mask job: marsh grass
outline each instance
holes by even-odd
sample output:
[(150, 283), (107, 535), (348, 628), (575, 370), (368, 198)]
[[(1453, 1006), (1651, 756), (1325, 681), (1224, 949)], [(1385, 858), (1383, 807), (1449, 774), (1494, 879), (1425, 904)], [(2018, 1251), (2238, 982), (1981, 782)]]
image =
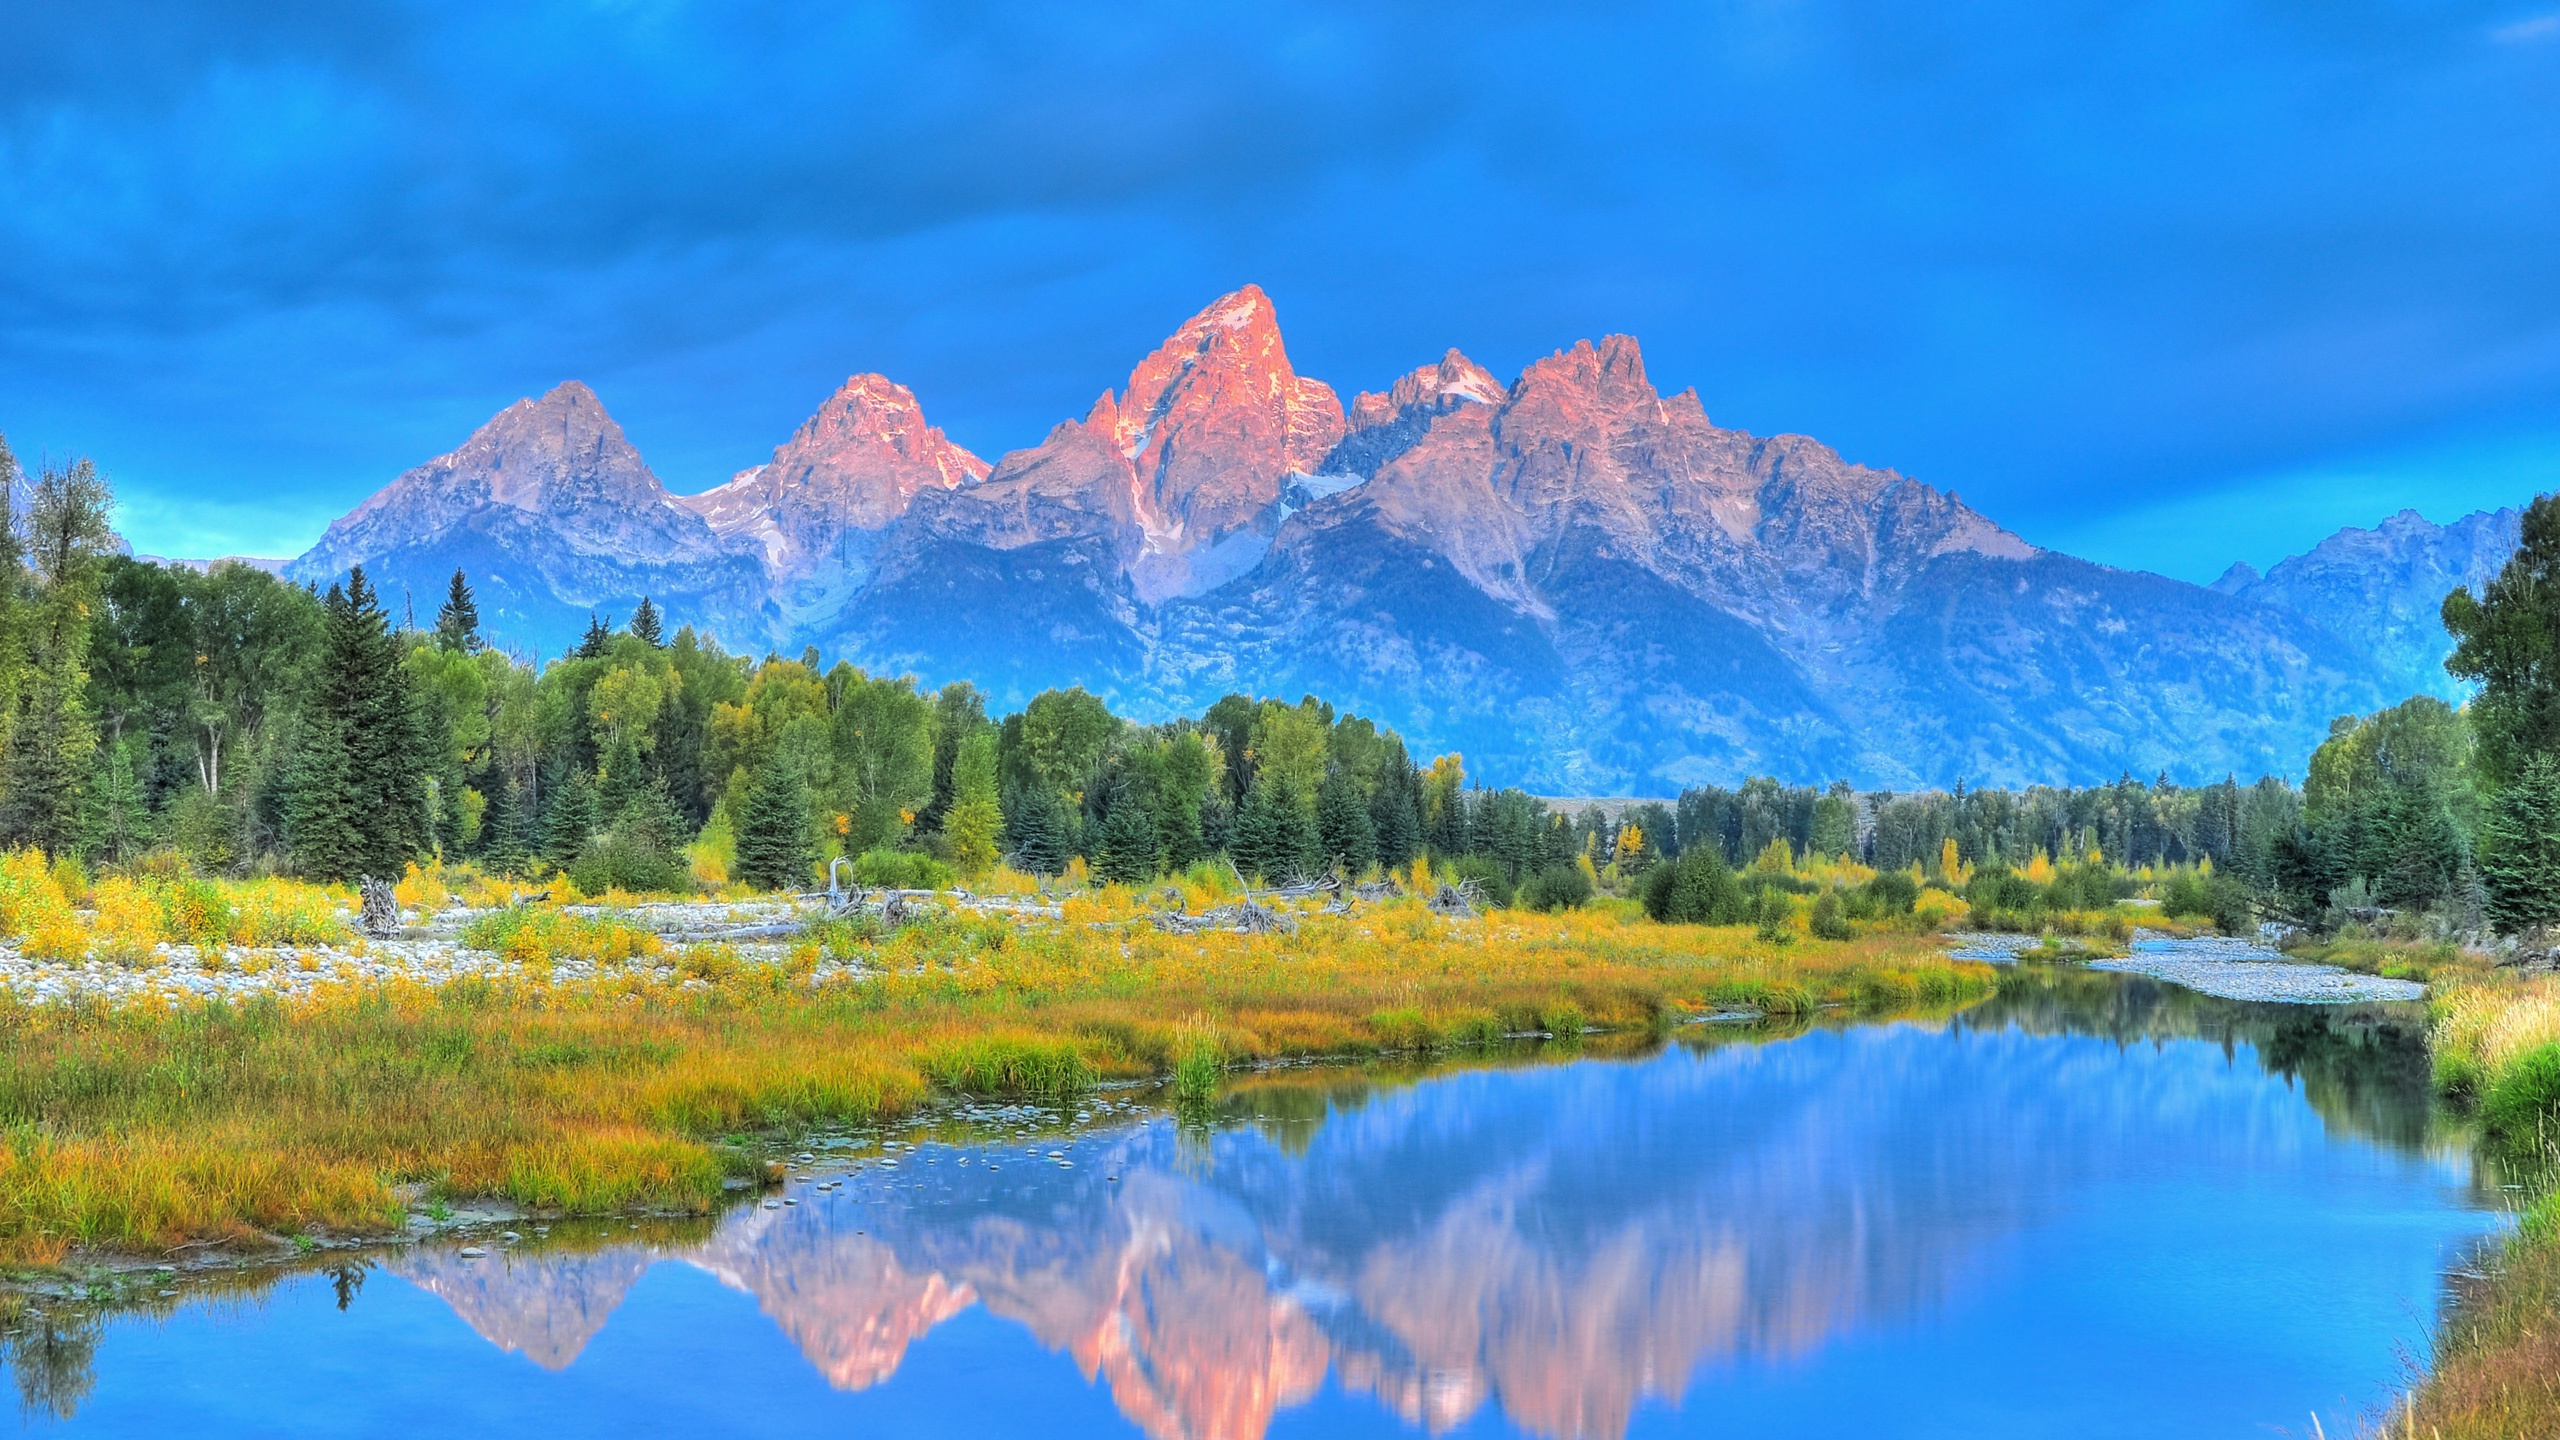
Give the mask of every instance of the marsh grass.
[(950, 915), (890, 931), (851, 929), (814, 941), (860, 959), (866, 978), (812, 981), (717, 946), (686, 950), (666, 981), (653, 965), (611, 969), (590, 980), (552, 984), (553, 958), (655, 956), (656, 938), (620, 919), (525, 905), (474, 923), (472, 940), (519, 964), (433, 989), (413, 982), (327, 985), (295, 1001), (0, 1007), (0, 1256), (46, 1260), (75, 1247), (155, 1247), (226, 1235), (372, 1231), (400, 1220), (392, 1185), (423, 1181), (438, 1199), (491, 1194), (562, 1213), (708, 1206), (743, 1155), (719, 1137), (865, 1123), (907, 1111), (933, 1091), (1063, 1098), (1101, 1079), (1171, 1077), (1178, 1093), (1216, 1095), (1227, 1065), (1282, 1057), (1375, 1055), (1484, 1044), (1521, 1031), (1661, 1035), (1689, 1013), (1747, 1008), (1794, 1017), (1834, 1004), (1872, 1011), (1954, 1006), (1991, 993), (1991, 967), (1943, 959), (1928, 940), (1891, 933), (1769, 947), (1745, 929), (1654, 925), (1624, 901), (1555, 914), (1448, 921), (1407, 900), (1337, 916), (1305, 912), (1294, 935), (1167, 934), (1142, 921), (1144, 897), (1107, 888), (1066, 897), (1066, 920), (1022, 925)]
[(2508, 1239), (2455, 1286), (2455, 1297), (2439, 1327), (2433, 1365), (2397, 1414), (2368, 1432), (2378, 1436), (2422, 1436), (2448, 1440), (2541, 1440), (2560, 1433), (2560, 1190), (2552, 1183), (2560, 1177), (2560, 977), (2521, 978), (2490, 973), (2472, 960), (2427, 946), (2369, 943), (2358, 947), (2376, 968), (2415, 950), (2436, 980), (2430, 1000), (2434, 1073), (2438, 1088), (2473, 1105), (2483, 1130), (2519, 1173), (2538, 1175), (2543, 1193)]

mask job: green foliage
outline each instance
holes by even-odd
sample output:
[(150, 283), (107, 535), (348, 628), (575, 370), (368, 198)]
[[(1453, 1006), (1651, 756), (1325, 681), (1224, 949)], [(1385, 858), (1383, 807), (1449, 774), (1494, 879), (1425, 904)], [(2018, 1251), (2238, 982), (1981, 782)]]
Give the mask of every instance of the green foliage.
[(2493, 801), (2482, 839), (2479, 869), (2486, 890), (2488, 915), (2501, 929), (2513, 933), (2533, 926), (2560, 924), (2560, 755), (2542, 754), (2528, 758)]
[(1849, 854), (1855, 849), (1855, 817), (1847, 787), (1843, 785), (1822, 796), (1813, 806), (1808, 847), (1811, 852), (1835, 857)]
[(1106, 882), (1128, 885), (1144, 884), (1159, 873), (1158, 828), (1153, 811), (1137, 796), (1124, 792), (1114, 798), (1101, 831), (1094, 858), (1096, 871)]
[(1074, 852), (1072, 833), (1064, 806), (1046, 784), (1034, 783), (1015, 790), (1007, 821), (1008, 838), (1016, 864), (1029, 873), (1048, 876), (1064, 873)]
[(756, 780), (739, 814), (736, 879), (765, 890), (796, 891), (810, 885), (816, 857), (809, 836), (809, 795), (795, 767), (778, 758), (768, 762)]
[(2255, 931), (2256, 919), (2248, 887), (2230, 875), (2219, 872), (2208, 874), (2182, 868), (2174, 873), (2161, 889), (2161, 913), (2172, 918), (2202, 918), (2211, 920), (2223, 934), (2246, 935)]
[(359, 566), (343, 586), (332, 585), (324, 602), (324, 641), (292, 782), (293, 798), (289, 828), (294, 862), (305, 873), (322, 879), (395, 878), (424, 848), (429, 831), (427, 774), (407, 672), (371, 584)]
[(915, 691), (913, 678), (872, 679), (848, 668), (837, 694), (832, 727), (833, 758), (847, 817), (846, 848), (867, 849), (897, 842), (906, 836), (911, 816), (930, 802), (934, 788), (933, 703)]
[(1357, 877), (1378, 862), (1377, 833), (1358, 780), (1347, 769), (1337, 768), (1326, 776), (1320, 789), (1315, 821), (1320, 855), (1324, 863), (1339, 862), (1348, 874)]
[(1755, 938), (1767, 943), (1786, 944), (1792, 941), (1793, 904), (1784, 891), (1773, 889), (1761, 889), (1754, 906)]
[(2466, 586), (2446, 597), (2442, 621), (2457, 643), (2446, 670), (2482, 686), (2469, 708), (2478, 741), (2478, 763), (2492, 787), (2502, 788), (2520, 777), (2533, 757), (2560, 755), (2560, 495), (2543, 495), (2532, 502), (2523, 516), (2520, 547), (2476, 599)]
[(1717, 846), (1701, 846), (1684, 851), (1675, 862), (1656, 866), (1646, 872), (1641, 892), (1642, 905), (1650, 918), (1663, 923), (1736, 924), (1756, 919), (1757, 907), (1736, 878)]
[(1844, 896), (1843, 908), (1849, 918), (1875, 920), (1912, 914), (1922, 887), (1906, 873), (1899, 871), (1881, 872)]
[(1826, 890), (1816, 900), (1809, 918), (1810, 931), (1817, 938), (1833, 941), (1842, 941), (1853, 938), (1855, 932), (1848, 916), (1846, 903), (1838, 890)]
[(541, 831), (541, 856), (555, 867), (566, 870), (584, 852), (599, 823), (599, 809), (594, 786), (583, 773), (571, 773), (565, 781), (553, 784)]
[(937, 890), (949, 888), (954, 880), (953, 868), (924, 853), (877, 848), (856, 856), (852, 867), (856, 881), (864, 886), (906, 890)]
[(1540, 870), (1521, 885), (1515, 898), (1519, 908), (1537, 912), (1548, 912), (1579, 908), (1589, 902), (1595, 892), (1589, 876), (1578, 864), (1556, 864)]
[(953, 801), (944, 817), (943, 829), (950, 853), (962, 873), (973, 877), (996, 863), (1003, 823), (997, 792), (997, 737), (993, 729), (982, 724), (974, 728), (955, 750), (951, 777)]
[(1261, 772), (1237, 819), (1230, 855), (1239, 870), (1249, 877), (1277, 884), (1316, 874), (1322, 866), (1315, 826), (1293, 790), (1286, 771), (1266, 769)]
[(484, 642), (480, 634), (480, 620), (474, 595), (463, 571), (457, 568), (450, 582), (447, 599), (438, 613), (434, 635), (437, 646), (445, 651), (469, 655), (481, 650)]
[(1061, 799), (1080, 800), (1100, 759), (1123, 725), (1111, 714), (1105, 702), (1079, 687), (1046, 691), (1032, 698), (1019, 718), (1020, 748), (1030, 776), (1054, 792)]
[[(78, 847), (82, 795), (97, 738), (86, 695), (90, 637), (112, 533), (108, 517), (111, 495), (85, 458), (63, 468), (47, 467), (36, 483), (24, 526), (25, 562), (35, 586), (35, 598), (19, 638), (25, 665), (9, 718), (5, 752), (0, 752), (0, 839), (60, 854)], [(7, 583), (14, 591), (17, 566), (12, 554)]]
[(1455, 884), (1472, 883), (1487, 903), (1496, 908), (1510, 907), (1515, 899), (1515, 888), (1508, 872), (1499, 861), (1489, 856), (1470, 854), (1436, 867), (1443, 877)]

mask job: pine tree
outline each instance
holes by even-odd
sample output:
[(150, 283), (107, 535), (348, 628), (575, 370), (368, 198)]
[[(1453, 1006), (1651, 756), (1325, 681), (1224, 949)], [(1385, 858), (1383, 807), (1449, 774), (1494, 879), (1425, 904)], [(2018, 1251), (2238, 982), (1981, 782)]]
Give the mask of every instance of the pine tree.
[(1418, 807), (1418, 788), (1410, 766), (1398, 765), (1382, 775), (1370, 808), (1378, 862), (1391, 870), (1407, 866), (1421, 848), (1421, 825)]
[(579, 644), (571, 653), (571, 658), (582, 659), (602, 659), (608, 654), (611, 637), (611, 633), (608, 622), (591, 611), (590, 623)]
[(84, 821), (85, 849), (91, 856), (119, 864), (140, 851), (146, 843), (150, 814), (135, 772), (132, 755), (139, 739), (131, 739), (99, 747), (96, 753), (95, 771), (87, 789)]
[(323, 874), (341, 880), (368, 877), (396, 879), (425, 846), (429, 832), (427, 758), (417, 732), (415, 708), (397, 640), (361, 566), (352, 570), (338, 605), (329, 614), (315, 702), (334, 725), (344, 747), (350, 816), (356, 839), (351, 868)]
[(2560, 924), (2560, 756), (2545, 754), (2531, 757), (2495, 798), (2483, 833), (2479, 865), (2490, 918), (2502, 931), (2513, 933), (2533, 927)]
[(491, 786), (482, 824), (480, 859), (489, 870), (504, 875), (520, 874), (532, 856), (523, 814), (524, 806), (521, 786), (510, 777)]
[(1151, 808), (1136, 796), (1124, 791), (1112, 801), (1099, 838), (1096, 868), (1103, 879), (1114, 884), (1139, 885), (1153, 879), (1158, 872), (1157, 823)]
[(1322, 864), (1339, 863), (1350, 876), (1358, 877), (1378, 861), (1377, 837), (1369, 809), (1355, 778), (1336, 766), (1319, 788), (1316, 824)]
[(572, 773), (564, 781), (554, 782), (542, 829), (542, 857), (557, 869), (565, 870), (573, 865), (598, 827), (598, 810), (594, 788), (584, 774)]
[[(350, 759), (341, 723), (316, 699), (301, 717), (286, 780), (285, 831), (294, 865), (307, 875), (340, 880), (359, 872), (363, 842), (357, 825)], [(325, 602), (332, 615), (346, 603), (341, 589), (333, 585)]]
[(435, 631), (436, 643), (445, 650), (469, 654), (478, 652), (485, 644), (480, 634), (480, 622), (473, 593), (462, 570), (458, 567), (451, 579), (447, 600), (439, 612)]
[(736, 874), (740, 880), (765, 890), (796, 891), (809, 885), (816, 857), (809, 838), (810, 802), (806, 786), (793, 766), (778, 757), (764, 763), (739, 813)]
[(1267, 771), (1258, 777), (1237, 819), (1231, 853), (1239, 871), (1268, 882), (1285, 882), (1319, 869), (1317, 831), (1285, 778)]
[(105, 554), (113, 538), (107, 516), (112, 496), (89, 462), (82, 459), (63, 469), (48, 468), (37, 482), (25, 524), (28, 565), (36, 599), (23, 638), (26, 668), (12, 713), (5, 754), (5, 793), (0, 793), (0, 833), (10, 842), (60, 854), (75, 848), (80, 837), (81, 795), (96, 745), (95, 726), (86, 706), (87, 656)]
[(1014, 857), (1024, 870), (1038, 875), (1055, 875), (1064, 872), (1072, 855), (1072, 839), (1063, 805), (1048, 786), (1035, 780), (1017, 791), (1007, 828)]
[(629, 623), (629, 633), (654, 648), (663, 648), (662, 615), (650, 597), (643, 596)]
[(1190, 805), (1167, 803), (1157, 811), (1157, 846), (1165, 871), (1173, 873), (1185, 871), (1207, 857), (1210, 852), (1202, 833), (1202, 808), (1207, 802)]

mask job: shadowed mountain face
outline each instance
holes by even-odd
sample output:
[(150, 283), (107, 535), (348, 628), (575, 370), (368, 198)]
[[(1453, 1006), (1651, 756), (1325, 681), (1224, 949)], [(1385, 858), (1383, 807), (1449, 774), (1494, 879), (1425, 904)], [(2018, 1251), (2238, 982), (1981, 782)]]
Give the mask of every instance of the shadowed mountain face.
[(1310, 691), (1399, 728), (1421, 752), (1461, 751), (1478, 777), (1566, 794), (1655, 794), (1756, 773), (1875, 786), (2109, 780), (2127, 771), (2195, 781), (2290, 770), (2339, 715), (2401, 699), (2443, 653), (2432, 607), (2447, 582), (2493, 569), (2513, 519), (2438, 531), (2409, 516), (2343, 536), (2261, 578), (2236, 573), (2212, 590), (2041, 552), (1947, 493), (1796, 436), (1760, 437), (1714, 425), (1694, 392), (1659, 394), (1631, 337), (1583, 343), (1533, 364), (1509, 387), (1455, 351), (1350, 404), (1291, 366), (1269, 298), (1247, 286), (1194, 316), (1083, 417), (989, 466), (929, 426), (913, 394), (878, 375), (856, 376), (764, 464), (699, 497), (670, 498), (582, 385), (509, 408), (457, 451), (403, 477), (336, 525), (289, 573), (323, 579), (360, 562), (415, 594), (437, 594), (455, 566), (468, 570), (501, 637), (556, 651), (595, 608), (623, 614), (643, 591), (742, 650), (821, 644), (872, 668), (975, 681), (1010, 706), (1049, 686), (1082, 683), (1141, 719), (1197, 709), (1231, 690), (1291, 696)]
[(2443, 600), (2454, 588), (2466, 586), (2478, 593), (2501, 569), (2520, 543), (2522, 511), (2511, 507), (2438, 525), (2407, 509), (2371, 529), (2347, 528), (2302, 555), (2287, 558), (2262, 576), (2246, 564), (2236, 565), (2212, 586), (2216, 591), (2280, 607), (2333, 628), (2360, 645), (2372, 658), (2384, 689), (2394, 696), (2423, 693), (2459, 703), (2465, 691), (2442, 667), (2453, 646), (2440, 618)]
[[(1950, 1025), (1819, 1030), (1779, 1043), (1677, 1048), (1643, 1061), (1449, 1073), (1391, 1089), (1343, 1076), (1280, 1078), (1229, 1096), (1230, 1129), (1206, 1136), (1160, 1119), (1074, 1141), (1072, 1170), (1037, 1158), (1050, 1145), (926, 1146), (831, 1193), (795, 1185), (795, 1208), (735, 1210), (700, 1244), (459, 1261), (422, 1252), (394, 1264), (493, 1342), (556, 1370), (574, 1360), (650, 1262), (686, 1262), (746, 1294), (838, 1390), (887, 1386), (940, 1325), (976, 1305), (1107, 1390), (1131, 1428), (1160, 1440), (1259, 1440), (1278, 1414), (1334, 1385), (1435, 1433), (1472, 1421), (1555, 1440), (1617, 1440), (1645, 1407), (1673, 1406), (1731, 1373), (1798, 1370), (1880, 1336), (1924, 1332), (1977, 1295), (2015, 1282), (2025, 1239), (2112, 1194), (2272, 1174), (2325, 1152), (2324, 1126), (2352, 1149), (2383, 1142), (2424, 1167), (2428, 1082), (2414, 1014), (2233, 1005), (2116, 977), (2068, 977), (2050, 992), (2014, 993)], [(2373, 1174), (2369, 1155), (2340, 1173)]]

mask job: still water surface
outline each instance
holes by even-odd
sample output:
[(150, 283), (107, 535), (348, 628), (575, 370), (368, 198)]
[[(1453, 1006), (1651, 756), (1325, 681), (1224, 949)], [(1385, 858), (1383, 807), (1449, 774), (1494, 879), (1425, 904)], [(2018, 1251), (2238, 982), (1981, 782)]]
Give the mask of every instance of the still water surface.
[(896, 1166), (823, 1157), (788, 1207), (745, 1204), (709, 1221), (559, 1230), (473, 1261), (437, 1247), (389, 1254), (352, 1281), (305, 1273), (227, 1297), (184, 1290), (163, 1314), (110, 1316), (16, 1353), (34, 1431), (67, 1435), (756, 1436), (1548, 1436), (2252, 1436), (2349, 1432), (2423, 1351), (2447, 1274), (2499, 1225), (2498, 1194), (2429, 1105), (2414, 1009), (2234, 1005), (2134, 977), (2071, 975), (1945, 1021), (1843, 1024), (1788, 1034), (1698, 1034), (1627, 1055), (1535, 1056), (1420, 1072), (1289, 1070), (1234, 1087), (1211, 1126), (1106, 1104), (1074, 1132), (1037, 1133), (1020, 1117), (945, 1120)]

